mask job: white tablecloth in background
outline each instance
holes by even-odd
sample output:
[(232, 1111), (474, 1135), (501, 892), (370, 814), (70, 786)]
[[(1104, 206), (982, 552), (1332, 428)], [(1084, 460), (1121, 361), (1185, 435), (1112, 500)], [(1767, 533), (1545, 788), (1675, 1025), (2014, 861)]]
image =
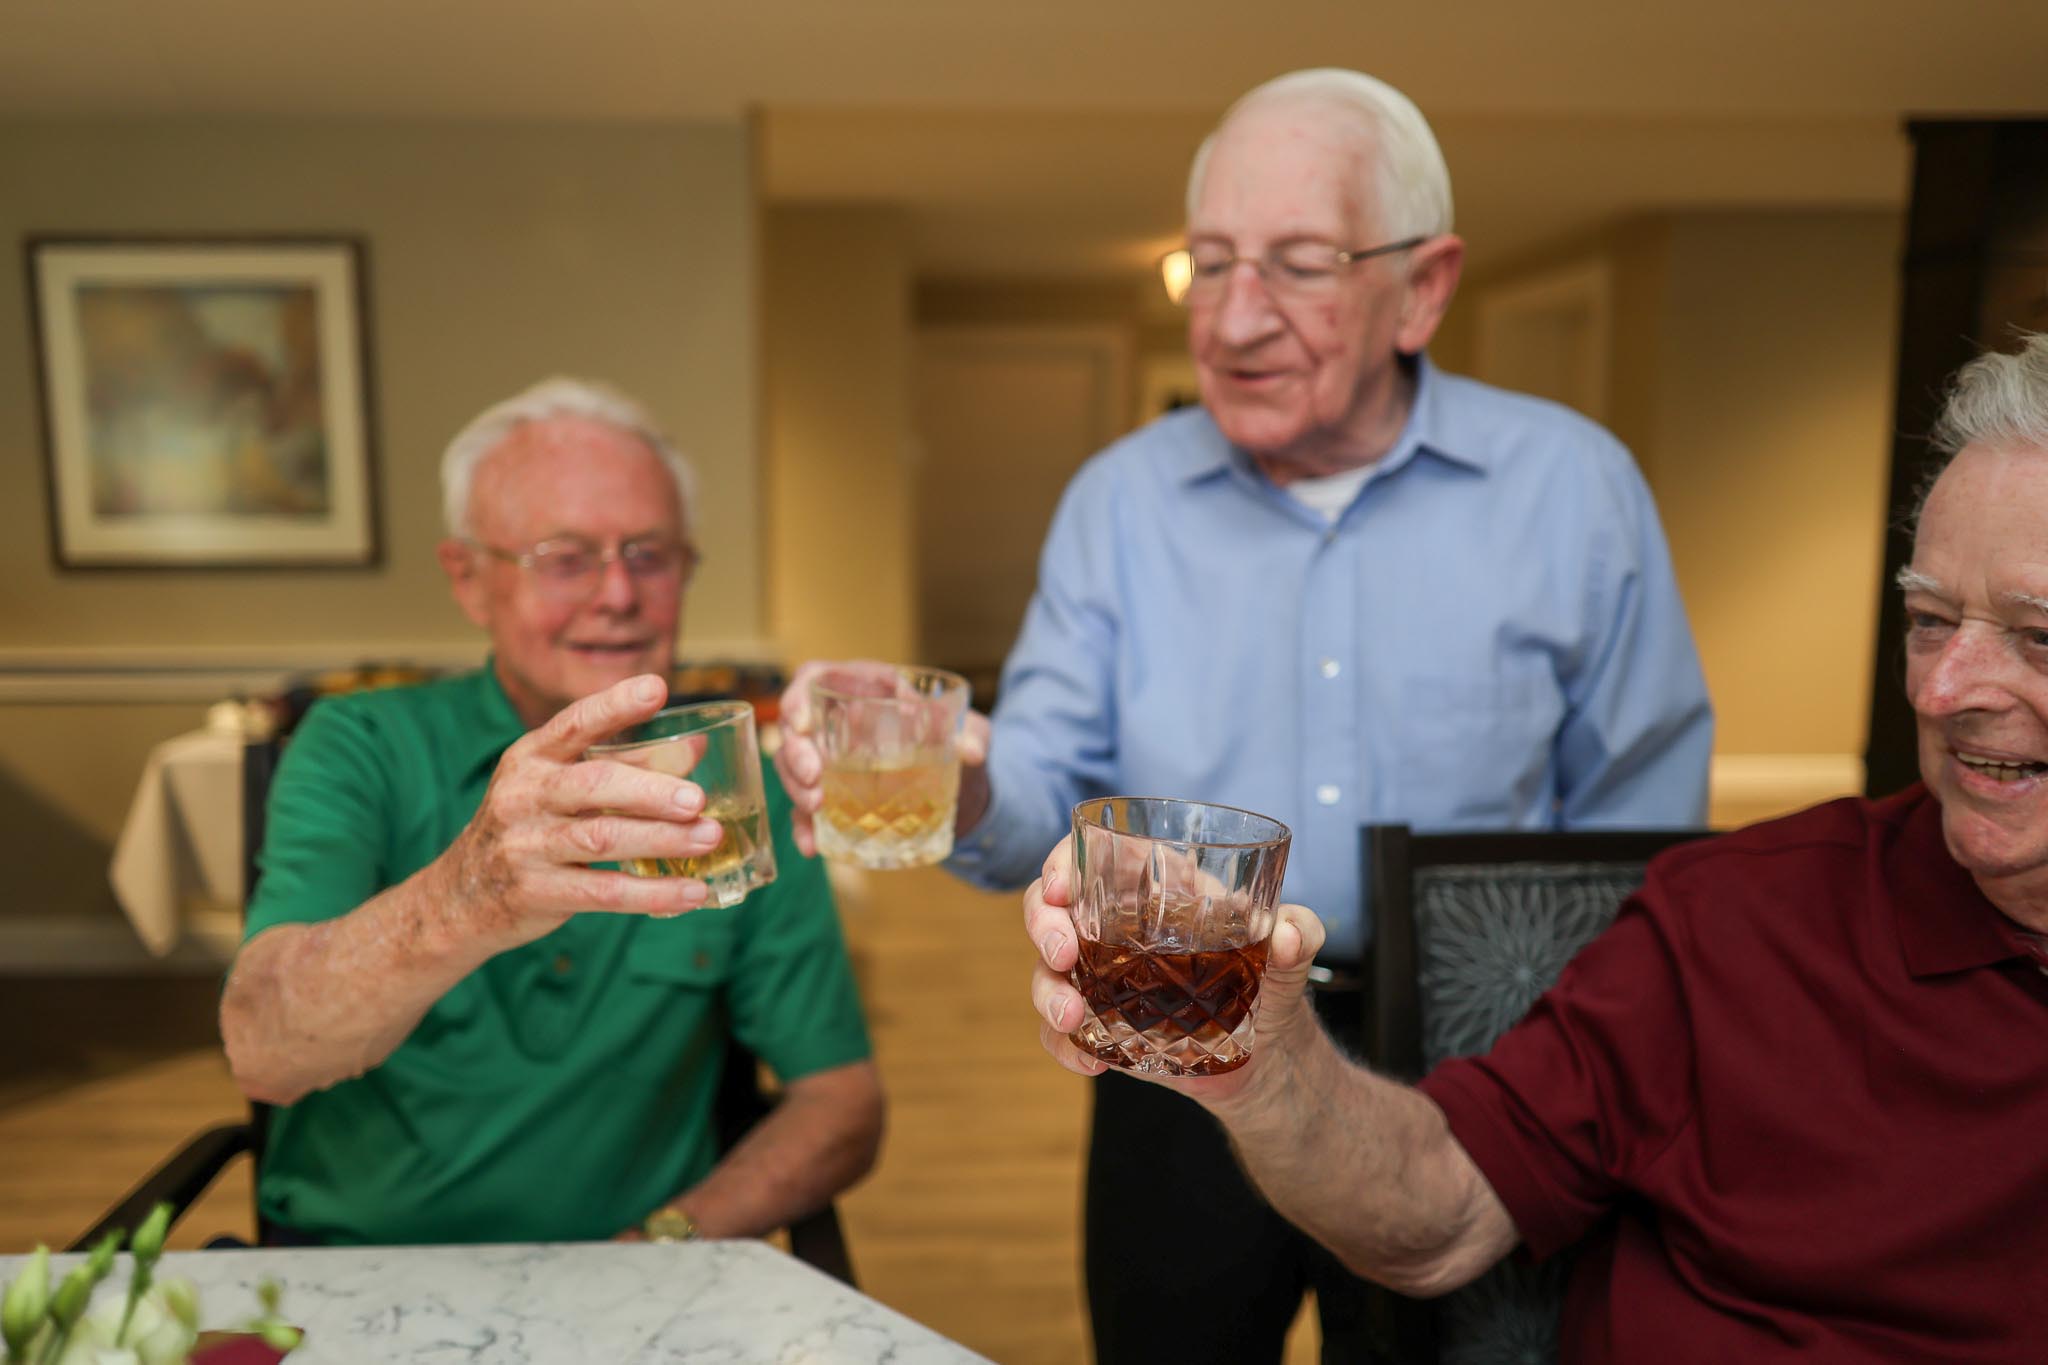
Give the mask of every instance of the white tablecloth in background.
[(188, 912), (197, 906), (215, 908), (239, 906), (243, 893), (243, 845), (241, 803), (243, 738), (239, 732), (211, 729), (185, 734), (159, 744), (150, 754), (114, 851), (109, 877), (115, 896), (144, 944), (157, 956), (170, 952), (179, 942)]

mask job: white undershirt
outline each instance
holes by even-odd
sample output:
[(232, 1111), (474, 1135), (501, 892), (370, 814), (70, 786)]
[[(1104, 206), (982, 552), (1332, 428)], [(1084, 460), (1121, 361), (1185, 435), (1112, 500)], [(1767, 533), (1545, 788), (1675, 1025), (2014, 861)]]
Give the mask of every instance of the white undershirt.
[(1322, 515), (1326, 522), (1333, 524), (1356, 497), (1374, 469), (1368, 465), (1326, 476), (1297, 480), (1285, 486), (1285, 492), (1299, 502)]

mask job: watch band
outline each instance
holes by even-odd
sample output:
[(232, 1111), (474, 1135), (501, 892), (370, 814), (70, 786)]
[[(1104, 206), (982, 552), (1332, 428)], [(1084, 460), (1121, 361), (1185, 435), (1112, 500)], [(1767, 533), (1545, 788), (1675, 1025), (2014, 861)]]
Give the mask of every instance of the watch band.
[(665, 1206), (654, 1211), (643, 1221), (642, 1231), (650, 1241), (666, 1243), (698, 1240), (700, 1234), (695, 1220), (681, 1209)]

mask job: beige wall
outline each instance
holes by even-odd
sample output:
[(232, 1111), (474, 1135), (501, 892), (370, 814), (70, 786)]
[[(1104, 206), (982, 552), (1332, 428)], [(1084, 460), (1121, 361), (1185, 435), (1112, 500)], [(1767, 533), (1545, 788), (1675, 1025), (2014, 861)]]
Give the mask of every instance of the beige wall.
[(1894, 212), (1757, 212), (1653, 215), (1629, 220), (1467, 285), (1471, 297), (1589, 259), (1606, 263), (1611, 289), (1608, 425), (1634, 450), (1656, 497), (1717, 712), (1715, 821), (1733, 824), (1859, 787), (1884, 523), (1902, 222)]
[[(482, 647), (448, 600), (431, 553), (439, 533), (436, 458), (448, 435), (484, 404), (553, 371), (604, 377), (644, 397), (700, 465), (706, 565), (689, 600), (686, 654), (760, 649), (764, 628), (756, 455), (757, 375), (754, 194), (747, 131), (739, 122), (596, 125), (210, 121), (0, 121), (0, 243), (30, 232), (191, 234), (350, 233), (368, 242), (369, 341), (385, 562), (372, 570), (61, 573), (52, 567), (22, 271), (1, 269), (0, 407), (0, 859), (17, 868), (36, 863), (42, 830), (63, 829), (92, 844), (111, 835), (150, 743), (199, 722), (204, 686), (150, 683), (181, 667), (347, 660), (369, 653), (465, 658)], [(74, 877), (0, 898), (0, 915), (112, 912), (103, 884)], [(125, 704), (71, 705), (70, 683), (29, 673), (61, 653), (64, 666), (140, 667)]]
[(910, 422), (911, 292), (907, 234), (900, 211), (862, 206), (787, 206), (773, 208), (764, 217), (763, 302), (768, 601), (774, 634), (791, 659), (861, 657), (909, 660), (915, 651), (914, 447)]
[[(0, 580), (8, 584), (0, 647), (444, 641), (469, 634), (440, 587), (431, 551), (439, 531), (434, 462), (445, 439), (482, 405), (553, 371), (601, 375), (644, 397), (703, 468), (706, 564), (690, 614), (695, 634), (750, 641), (760, 630), (760, 583), (754, 462), (754, 316), (750, 169), (745, 130), (738, 124), (611, 126), (226, 123), (9, 123), (0, 123), (0, 241), (37, 231), (187, 233), (348, 232), (368, 239), (371, 342), (386, 562), (375, 571), (60, 574), (50, 568), (32, 371), (24, 325), (0, 328)], [(0, 316), (25, 317), (22, 274), (0, 270)]]
[(1650, 467), (1680, 580), (1717, 707), (1722, 753), (1860, 753), (1864, 745), (1890, 444), (1901, 221), (1892, 214), (1685, 215), (1671, 222)]
[(924, 655), (975, 676), (978, 687), (990, 687), (1014, 640), (1036, 581), (1038, 557), (1054, 510), (1070, 479), (1089, 456), (1140, 423), (1139, 398), (1152, 357), (1185, 358), (1179, 318), (1149, 280), (1067, 278), (920, 281), (916, 302), (919, 344), (914, 411), (926, 457), (917, 481), (920, 610)]

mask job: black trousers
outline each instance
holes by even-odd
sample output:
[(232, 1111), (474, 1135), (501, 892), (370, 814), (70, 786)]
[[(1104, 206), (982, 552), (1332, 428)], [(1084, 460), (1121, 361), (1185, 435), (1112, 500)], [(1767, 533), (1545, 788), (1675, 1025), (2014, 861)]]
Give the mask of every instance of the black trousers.
[[(1349, 1273), (1335, 1257), (1272, 1211), (1239, 1170), (1221, 1126), (1196, 1104), (1169, 1090), (1111, 1070), (1096, 1079), (1085, 1196), (1084, 1247), (1085, 1277), (1097, 1365), (1276, 1365), (1305, 1290), (1315, 1290), (1322, 1328), (1324, 1365), (1355, 1365), (1380, 1359), (1372, 1326), (1372, 1286)], [(1359, 994), (1320, 992), (1315, 1003), (1331, 1033), (1354, 1050), (1361, 1035)]]

